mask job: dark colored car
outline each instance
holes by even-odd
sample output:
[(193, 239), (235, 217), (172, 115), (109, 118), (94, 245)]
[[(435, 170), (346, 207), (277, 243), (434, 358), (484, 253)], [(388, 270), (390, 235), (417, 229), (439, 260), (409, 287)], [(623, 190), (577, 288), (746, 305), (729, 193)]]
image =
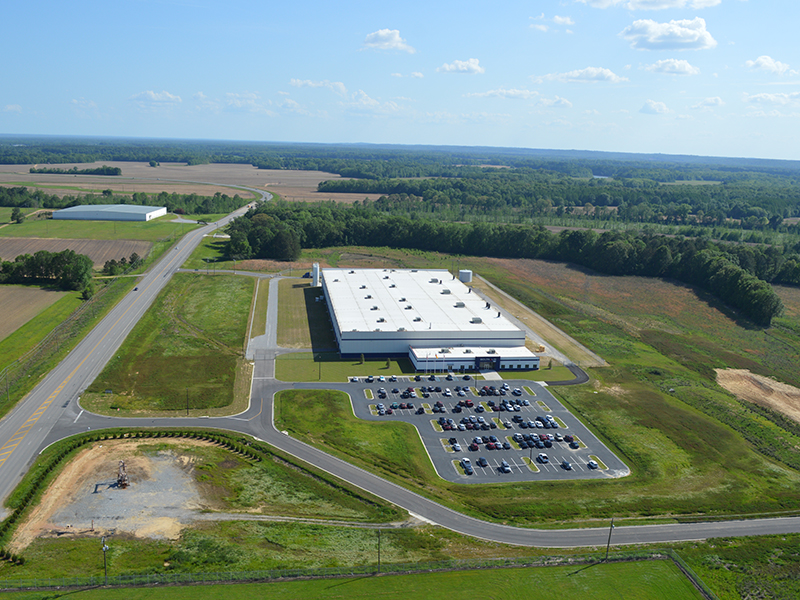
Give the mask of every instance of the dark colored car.
[(488, 466), (488, 462), (486, 458), (484, 457), (479, 457), (477, 464), (482, 467), (486, 467)]

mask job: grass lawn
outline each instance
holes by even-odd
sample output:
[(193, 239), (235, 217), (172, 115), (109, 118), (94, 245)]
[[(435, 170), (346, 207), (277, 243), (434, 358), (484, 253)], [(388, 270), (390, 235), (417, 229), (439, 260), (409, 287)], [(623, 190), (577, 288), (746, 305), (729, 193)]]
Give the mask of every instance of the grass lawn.
[(164, 219), (173, 219), (173, 214), (158, 219), (146, 222), (79, 221), (46, 219), (42, 220), (27, 220), (21, 224), (0, 228), (0, 236), (76, 239), (97, 239), (101, 240), (132, 239), (154, 242), (163, 239), (172, 237), (177, 238), (199, 226), (194, 224), (177, 224)]
[(257, 294), (254, 310), (251, 333), (251, 337), (256, 337), (265, 334), (266, 330), (267, 312), (269, 293), (269, 280), (266, 279), (257, 281), (256, 295)]
[(335, 350), (337, 346), (326, 304), (324, 301), (317, 302), (316, 297), (323, 295), (320, 289), (312, 288), (309, 280), (284, 279), (279, 282), (278, 311), (278, 324), (277, 341), (279, 346), (290, 348), (305, 348), (317, 351)]
[[(209, 277), (197, 274), (180, 273), (175, 276), (128, 337), (116, 356), (112, 358), (81, 400), (86, 409), (117, 415), (185, 411), (188, 403), (194, 415), (212, 415), (234, 404), (234, 384), (248, 378), (248, 371), (242, 357), (255, 281), (248, 277), (223, 276)], [(245, 394), (250, 384), (239, 386)], [(114, 390), (112, 395), (103, 394), (106, 389)]]
[(352, 376), (366, 376), (371, 374), (376, 376), (405, 375), (410, 375), (415, 373), (410, 360), (405, 358), (397, 359), (389, 359), (388, 364), (386, 359), (378, 360), (371, 360), (367, 359), (362, 363), (360, 359), (350, 360), (340, 360), (338, 353), (310, 353), (290, 353), (279, 356), (276, 361), (276, 378), (285, 381), (312, 382), (316, 381), (345, 382)]
[[(690, 582), (671, 561), (657, 560), (640, 562), (608, 563), (585, 566), (531, 567), (440, 572), (407, 575), (361, 576), (351, 578), (302, 580), (253, 584), (151, 588), (113, 588), (67, 592), (71, 598), (138, 599), (200, 600), (224, 597), (230, 600), (248, 600), (255, 597), (298, 600), (324, 598), (372, 599), (376, 598), (425, 599), (439, 600), (443, 597), (522, 598), (530, 596), (532, 590), (550, 590), (559, 597), (590, 598), (594, 600), (691, 600), (703, 598)], [(24, 600), (52, 598), (52, 592), (18, 592), (9, 597)]]
[(221, 270), (233, 270), (234, 262), (225, 260), (227, 246), (229, 242), (229, 238), (217, 238), (206, 236), (202, 241), (195, 249), (189, 258), (181, 267), (188, 269), (196, 269), (205, 271), (218, 269)]

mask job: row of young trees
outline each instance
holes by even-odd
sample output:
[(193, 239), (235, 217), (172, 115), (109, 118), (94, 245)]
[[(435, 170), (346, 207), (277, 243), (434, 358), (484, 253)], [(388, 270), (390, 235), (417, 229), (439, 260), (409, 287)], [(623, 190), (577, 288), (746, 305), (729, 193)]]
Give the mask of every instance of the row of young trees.
[(69, 174), (90, 175), (113, 176), (118, 176), (122, 175), (122, 169), (118, 167), (111, 167), (104, 165), (103, 166), (94, 168), (80, 169), (73, 167), (70, 169), (65, 169), (49, 167), (43, 167), (39, 168), (31, 167), (28, 171), (33, 174)]
[(137, 252), (133, 252), (129, 258), (123, 257), (119, 260), (112, 259), (105, 262), (102, 272), (105, 275), (115, 276), (123, 273), (129, 269), (136, 268), (141, 265), (142, 261)]
[(12, 261), (0, 261), (0, 283), (17, 284), (40, 283), (52, 285), (64, 290), (86, 290), (91, 288), (93, 263), (89, 257), (69, 250), (54, 253), (42, 250), (37, 252), (32, 255), (26, 254), (18, 256)]
[(800, 256), (794, 254), (786, 256), (778, 249), (766, 247), (756, 248), (713, 243), (705, 240), (661, 236), (627, 231), (609, 231), (599, 234), (591, 230), (570, 230), (554, 233), (542, 227), (504, 224), (469, 224), (385, 215), (362, 207), (268, 203), (259, 206), (231, 224), (231, 253), (271, 228), (276, 237), (279, 230), (285, 237), (297, 237), (299, 247), (314, 248), (348, 245), (381, 246), (437, 251), (454, 254), (511, 258), (532, 258), (569, 261), (608, 274), (674, 278), (704, 289), (760, 325), (769, 325), (772, 319), (782, 311), (782, 303), (767, 280), (800, 285)]

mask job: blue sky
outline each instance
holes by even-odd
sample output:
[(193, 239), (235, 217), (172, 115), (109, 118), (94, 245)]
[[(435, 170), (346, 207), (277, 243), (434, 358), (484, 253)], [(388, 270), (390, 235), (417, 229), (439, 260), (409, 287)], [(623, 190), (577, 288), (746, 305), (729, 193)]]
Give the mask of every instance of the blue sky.
[(5, 57), (0, 88), (0, 133), (117, 136), (338, 143), (343, 142), (501, 146), (800, 159), (800, 44), (795, 43), (800, 3), (744, 0), (543, 0), (483, 2), (415, 1), (392, 4), (372, 1), (299, 2), (180, 0), (131, 0), (108, 2), (32, 0), (5, 4), (1, 45)]

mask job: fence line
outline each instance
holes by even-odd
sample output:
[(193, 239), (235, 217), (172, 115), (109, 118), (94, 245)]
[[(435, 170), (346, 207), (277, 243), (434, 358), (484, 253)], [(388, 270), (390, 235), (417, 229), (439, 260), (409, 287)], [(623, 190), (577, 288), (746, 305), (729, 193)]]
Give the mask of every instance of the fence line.
[[(427, 572), (497, 568), (561, 566), (595, 564), (603, 562), (604, 552), (563, 557), (555, 556), (532, 558), (471, 559), (428, 562), (387, 564), (344, 567), (305, 568), (201, 573), (151, 573), (104, 576), (45, 578), (0, 581), (0, 590), (42, 589), (53, 588), (78, 588), (104, 586), (115, 587), (147, 586), (151, 585), (269, 581), (303, 578), (328, 578), (380, 574), (407, 574)], [(612, 555), (607, 562), (625, 562), (651, 560), (672, 560), (708, 600), (718, 600), (714, 594), (673, 549), (662, 550), (645, 550), (623, 551)]]

